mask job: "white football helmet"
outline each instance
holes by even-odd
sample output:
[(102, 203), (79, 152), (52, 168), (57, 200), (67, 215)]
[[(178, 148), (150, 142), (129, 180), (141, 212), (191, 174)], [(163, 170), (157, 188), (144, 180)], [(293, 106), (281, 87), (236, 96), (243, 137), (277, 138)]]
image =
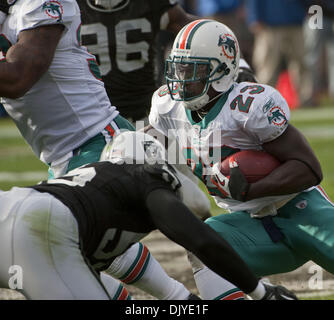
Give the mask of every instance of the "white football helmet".
[(129, 4), (130, 0), (86, 0), (89, 7), (95, 10), (100, 12), (104, 12), (108, 13), (109, 12), (113, 12), (121, 10)]
[(165, 147), (160, 142), (150, 135), (137, 131), (126, 131), (113, 138), (104, 148), (99, 161), (109, 161), (113, 163), (142, 164), (146, 163), (153, 164), (157, 163), (164, 164), (167, 160)]
[(236, 37), (232, 31), (225, 25), (214, 20), (204, 19), (200, 19), (187, 24), (178, 34), (175, 39), (170, 55), (165, 64), (165, 77), (172, 99), (178, 101), (183, 101), (184, 107), (194, 111), (200, 109), (209, 102), (209, 97), (207, 93), (210, 86), (215, 90), (219, 92), (225, 92), (229, 90), (237, 77), (239, 67), (240, 53), (239, 45)]

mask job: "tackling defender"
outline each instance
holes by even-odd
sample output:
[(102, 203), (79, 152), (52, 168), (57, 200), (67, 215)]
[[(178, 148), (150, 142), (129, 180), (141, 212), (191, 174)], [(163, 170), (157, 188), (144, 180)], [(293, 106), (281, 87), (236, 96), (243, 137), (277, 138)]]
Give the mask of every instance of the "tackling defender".
[[(190, 250), (212, 269), (258, 299), (296, 299), (294, 295), (282, 287), (262, 285), (230, 246), (216, 233), (193, 215), (182, 202), (182, 190), (178, 175), (174, 168), (165, 162), (164, 149), (154, 138), (143, 133), (126, 132), (117, 136), (114, 140), (108, 154), (109, 161), (94, 163), (80, 167), (61, 177), (27, 188), (14, 188), (7, 192), (0, 192), (0, 251), (1, 255), (0, 272), (0, 285), (8, 285), (8, 271), (11, 265), (19, 265), (23, 269), (22, 294), (31, 299), (111, 299), (98, 277), (97, 273), (109, 266), (112, 261), (134, 243), (155, 229), (161, 230), (167, 237)], [(194, 234), (203, 236), (194, 238)]]
[[(99, 160), (104, 145), (123, 130), (134, 130), (133, 126), (120, 115), (116, 107), (112, 106), (106, 93), (95, 57), (86, 50), (79, 42), (81, 20), (79, 8), (75, 0), (51, 1), (44, 0), (26, 1), (11, 1), (11, 7), (6, 0), (0, 0), (1, 19), (0, 50), (3, 57), (0, 66), (0, 95), (7, 111), (16, 124), (21, 133), (39, 159), (49, 166), (50, 178), (59, 176), (81, 165)], [(158, 279), (164, 279), (161, 283), (162, 289), (153, 291), (161, 298), (184, 299), (190, 293), (185, 287), (167, 276), (152, 255), (144, 266), (153, 271)], [(106, 285), (110, 295), (116, 299), (125, 298), (120, 293), (127, 290), (107, 274), (101, 274), (102, 280)], [(141, 257), (142, 244), (135, 244), (128, 250), (135, 258)], [(131, 268), (132, 263), (128, 266), (129, 272), (135, 272)], [(137, 274), (136, 281), (141, 276)]]
[[(319, 162), (303, 135), (289, 123), (290, 112), (287, 103), (277, 90), (267, 85), (247, 82), (235, 83), (239, 65), (240, 49), (236, 38), (232, 31), (224, 25), (213, 20), (202, 19), (186, 26), (180, 31), (174, 42), (170, 57), (166, 61), (166, 78), (167, 84), (154, 93), (149, 121), (152, 127), (162, 134), (177, 139), (192, 170), (205, 184), (219, 206), (233, 212), (209, 218), (206, 223), (225, 238), (258, 276), (292, 271), (311, 259), (330, 272), (334, 272), (334, 257), (332, 247), (334, 240), (334, 207), (319, 184), (323, 178)], [(223, 176), (219, 170), (219, 164), (222, 159), (243, 149), (265, 150), (283, 163), (269, 175), (255, 183), (249, 184), (238, 168), (237, 163), (231, 162), (233, 174), (229, 177)], [(239, 298), (241, 294), (236, 287), (229, 284), (196, 259), (192, 259), (196, 282), (203, 299), (223, 299), (232, 294)]]

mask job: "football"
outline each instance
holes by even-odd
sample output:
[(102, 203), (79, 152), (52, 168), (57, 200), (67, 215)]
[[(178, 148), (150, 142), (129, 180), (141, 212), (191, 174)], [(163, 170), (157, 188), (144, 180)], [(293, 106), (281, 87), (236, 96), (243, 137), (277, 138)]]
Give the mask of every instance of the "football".
[(264, 151), (250, 150), (243, 150), (236, 153), (231, 156), (224, 159), (221, 163), (220, 171), (223, 175), (228, 176), (230, 175), (229, 161), (230, 157), (234, 157), (234, 159), (238, 162), (240, 170), (244, 174), (246, 178), (249, 183), (253, 183), (265, 177), (280, 165), (280, 161), (271, 155)]

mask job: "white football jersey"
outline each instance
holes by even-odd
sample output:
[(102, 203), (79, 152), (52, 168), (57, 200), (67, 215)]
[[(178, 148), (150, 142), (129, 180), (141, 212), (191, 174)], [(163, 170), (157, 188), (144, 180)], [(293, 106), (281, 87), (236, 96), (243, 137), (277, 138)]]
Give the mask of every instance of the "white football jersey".
[(268, 197), (251, 200), (243, 203), (232, 199), (221, 199), (217, 194), (207, 178), (210, 173), (210, 169), (213, 164), (238, 151), (247, 149), (262, 150), (262, 144), (275, 139), (281, 135), (287, 127), (290, 116), (289, 106), (277, 90), (267, 85), (244, 82), (234, 84), (230, 90), (219, 98), (215, 105), (203, 119), (197, 123), (193, 120), (191, 111), (184, 108), (181, 102), (171, 99), (167, 86), (163, 86), (154, 93), (152, 100), (152, 106), (149, 118), (150, 124), (164, 135), (178, 141), (184, 157), (193, 171), (206, 185), (209, 191), (214, 197), (218, 206), (234, 211), (245, 210), (255, 214), (263, 209), (263, 214), (275, 214), (277, 205), (272, 203), (281, 204), (295, 196), (295, 195)]
[(63, 24), (65, 28), (56, 50), (52, 63), (48, 70), (34, 86), (22, 97), (18, 99), (3, 98), (2, 100), (7, 111), (13, 119), (21, 133), (38, 157), (47, 164), (60, 158), (103, 130), (106, 125), (119, 114), (116, 108), (112, 107), (104, 88), (94, 56), (88, 53), (87, 49), (79, 45), (79, 37), (81, 21), (79, 8), (75, 0), (19, 0), (11, 7), (10, 12), (1, 28), (0, 51), (4, 58), (9, 47), (17, 43), (20, 32), (26, 30), (53, 24)]

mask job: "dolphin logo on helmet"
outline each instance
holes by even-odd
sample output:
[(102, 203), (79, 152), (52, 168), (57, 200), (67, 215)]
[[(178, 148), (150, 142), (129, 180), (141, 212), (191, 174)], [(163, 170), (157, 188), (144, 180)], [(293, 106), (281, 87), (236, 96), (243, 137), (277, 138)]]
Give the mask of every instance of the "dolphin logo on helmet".
[(232, 63), (236, 68), (236, 63), (237, 49), (238, 51), (236, 44), (235, 40), (234, 40), (232, 35), (228, 34), (224, 34), (219, 37), (218, 46), (221, 46), (224, 54), (228, 59), (233, 59)]

